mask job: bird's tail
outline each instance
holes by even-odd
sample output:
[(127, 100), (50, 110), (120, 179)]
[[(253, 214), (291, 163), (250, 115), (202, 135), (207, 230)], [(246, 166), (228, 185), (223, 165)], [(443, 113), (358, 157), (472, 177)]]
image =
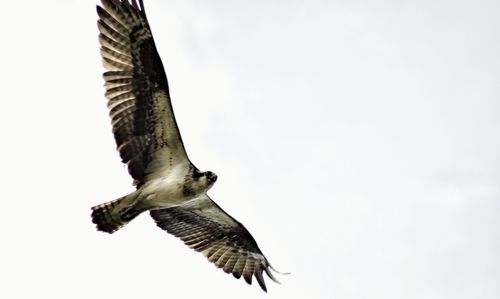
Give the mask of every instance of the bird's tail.
[(96, 225), (98, 230), (109, 233), (113, 233), (125, 225), (139, 215), (143, 211), (138, 211), (133, 208), (128, 207), (122, 208), (126, 196), (118, 199), (102, 204), (92, 207), (92, 220)]

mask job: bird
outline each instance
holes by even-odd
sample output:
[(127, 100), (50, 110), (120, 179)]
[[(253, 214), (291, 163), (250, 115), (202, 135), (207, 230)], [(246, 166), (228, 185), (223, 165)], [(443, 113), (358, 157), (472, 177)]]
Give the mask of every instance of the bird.
[(91, 217), (98, 230), (107, 233), (114, 233), (142, 213), (148, 211), (158, 227), (180, 239), (190, 248), (202, 253), (212, 264), (238, 279), (242, 276), (249, 285), (254, 277), (263, 291), (267, 292), (263, 272), (274, 282), (279, 283), (272, 272), (280, 273), (273, 268), (258, 246), (256, 241), (244, 226), (215, 203), (206, 193), (217, 181), (217, 175), (210, 171), (201, 172), (188, 158), (172, 108), (167, 77), (153, 38), (142, 0), (101, 0), (101, 5), (97, 5), (100, 51), (104, 68), (105, 93), (115, 141), (122, 162), (126, 164), (136, 190), (115, 200), (91, 207)]

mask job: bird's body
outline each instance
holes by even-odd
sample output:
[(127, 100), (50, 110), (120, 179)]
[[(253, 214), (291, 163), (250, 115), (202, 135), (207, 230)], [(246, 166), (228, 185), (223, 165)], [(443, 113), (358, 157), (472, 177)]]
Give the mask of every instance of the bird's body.
[(189, 202), (198, 197), (203, 197), (216, 180), (215, 174), (205, 176), (201, 176), (196, 179), (193, 177), (194, 167), (180, 164), (167, 169), (162, 172), (163, 176), (152, 178), (148, 180), (135, 191), (117, 200), (94, 207), (94, 216), (99, 210), (106, 209), (115, 226), (109, 226), (110, 223), (99, 217), (94, 217), (98, 229), (111, 233), (117, 230), (137, 216), (141, 213), (149, 210), (175, 207)]
[(192, 164), (187, 155), (180, 135), (171, 104), (167, 79), (148, 24), (142, 0), (102, 0), (102, 7), (97, 5), (99, 36), (104, 67), (109, 71), (104, 73), (106, 91), (115, 140), (122, 160), (127, 166), (137, 189), (128, 195), (92, 208), (92, 218), (98, 230), (113, 233), (147, 210), (159, 227), (183, 240), (186, 245), (202, 253), (218, 267), (238, 278), (242, 276), (249, 284), (254, 276), (264, 291), (266, 287), (262, 274), (264, 270), (270, 278), (276, 281), (271, 272), (272, 268), (245, 227), (225, 212), (206, 194), (218, 177), (210, 171), (201, 172)]

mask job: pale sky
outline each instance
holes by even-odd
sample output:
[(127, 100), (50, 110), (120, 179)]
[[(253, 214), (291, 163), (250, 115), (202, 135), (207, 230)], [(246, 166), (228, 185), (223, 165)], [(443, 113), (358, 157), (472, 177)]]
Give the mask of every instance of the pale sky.
[(215, 171), (220, 178), (208, 194), (231, 215), (246, 225), (274, 267), (292, 275), (280, 276), (281, 286), (268, 280), (268, 294), (222, 272), (174, 237), (159, 229), (146, 213), (113, 235), (97, 232), (90, 218), (90, 207), (132, 192), (131, 180), (116, 151), (105, 101), (96, 23), (95, 0), (46, 0), (42, 1), (10, 1), (2, 4), (0, 61), (1, 87), (0, 117), (3, 215), (0, 219), (0, 298), (230, 298), (441, 299), (500, 299), (500, 2), (495, 0), (389, 1), (285, 1), (145, 0), (149, 21), (169, 79), (174, 110), (189, 156), (198, 169)]

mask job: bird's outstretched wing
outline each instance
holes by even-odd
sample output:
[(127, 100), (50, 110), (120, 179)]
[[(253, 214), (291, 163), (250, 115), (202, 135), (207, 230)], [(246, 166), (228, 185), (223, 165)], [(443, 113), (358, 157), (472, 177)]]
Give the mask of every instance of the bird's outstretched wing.
[(150, 214), (160, 228), (178, 237), (191, 248), (203, 253), (210, 261), (227, 273), (232, 273), (238, 280), (242, 275), (248, 284), (252, 284), (252, 277), (255, 277), (263, 290), (267, 291), (263, 275), (264, 271), (273, 281), (278, 282), (271, 272), (273, 269), (259, 248), (255, 240), (244, 226), (225, 212), (205, 194), (180, 206), (171, 208), (151, 210)]
[[(112, 121), (113, 131), (118, 150), (123, 162), (127, 163), (129, 172), (133, 178), (136, 185), (142, 185), (147, 175), (169, 165), (162, 165), (188, 161), (174, 115), (170, 100), (167, 78), (160, 58), (157, 51), (144, 9), (143, 1), (130, 0), (102, 0), (102, 7), (97, 5), (99, 36), (103, 64), (108, 71), (104, 73), (106, 95)], [(157, 163), (150, 163), (155, 159)]]

